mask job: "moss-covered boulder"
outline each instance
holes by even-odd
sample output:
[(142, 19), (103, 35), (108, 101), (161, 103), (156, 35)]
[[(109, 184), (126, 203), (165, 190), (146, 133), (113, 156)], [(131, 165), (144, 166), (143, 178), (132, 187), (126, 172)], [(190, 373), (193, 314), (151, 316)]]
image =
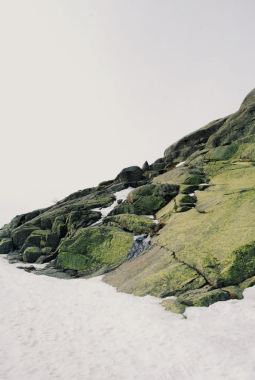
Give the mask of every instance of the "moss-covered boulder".
[(162, 301), (161, 305), (166, 309), (164, 310), (170, 311), (177, 314), (183, 314), (185, 311), (186, 307), (187, 306), (181, 303), (176, 299), (167, 299), (163, 301)]
[(178, 212), (182, 212), (187, 211), (194, 207), (195, 207), (197, 199), (196, 196), (192, 196), (187, 194), (188, 195), (182, 195), (178, 198), (178, 202), (176, 202), (176, 211)]
[(57, 217), (56, 217), (53, 223), (52, 228), (52, 232), (56, 234), (59, 238), (63, 238), (66, 234), (67, 233), (67, 229), (66, 220), (64, 216), (59, 216)]
[(11, 234), (11, 230), (9, 226), (7, 225), (5, 226), (4, 227), (0, 229), (0, 239), (6, 238), (10, 238)]
[(118, 175), (115, 180), (115, 182), (121, 182), (127, 185), (136, 187), (137, 186), (142, 183), (145, 179), (143, 171), (140, 167), (136, 166), (132, 166), (130, 167), (124, 168)]
[(21, 251), (24, 252), (27, 247), (35, 246), (39, 248), (50, 247), (54, 251), (57, 247), (59, 243), (60, 239), (58, 235), (50, 230), (34, 230), (28, 237), (21, 248)]
[(132, 214), (118, 214), (120, 215), (109, 216), (111, 217), (106, 217), (104, 220), (104, 224), (106, 224), (112, 226), (120, 227), (120, 228), (125, 230), (126, 231), (131, 232), (137, 235), (142, 234), (151, 234), (155, 233), (158, 229), (158, 226), (151, 218), (143, 216)]
[(87, 227), (93, 224), (98, 221), (101, 217), (101, 213), (99, 211), (85, 210), (74, 210), (69, 213), (66, 222), (66, 226), (68, 231), (73, 231), (78, 229), (79, 228), (83, 227)]
[(0, 254), (7, 254), (13, 250), (13, 246), (12, 239), (8, 238), (4, 238), (0, 239)]
[(209, 287), (205, 287), (205, 288), (194, 290), (189, 291), (185, 293), (178, 297), (178, 302), (183, 304), (187, 306), (208, 306), (216, 302), (220, 301), (224, 301), (230, 299), (230, 295), (228, 292), (221, 289), (212, 289)]
[(237, 286), (233, 285), (231, 286), (230, 286), (222, 288), (222, 290), (227, 292), (229, 295), (230, 299), (242, 299), (243, 297), (243, 291), (241, 287), (242, 286)]
[(37, 261), (38, 259), (42, 254), (40, 248), (33, 246), (29, 247), (27, 247), (23, 253), (23, 260), (24, 262), (33, 263)]
[(117, 266), (127, 259), (129, 250), (130, 250), (133, 244), (133, 236), (130, 234), (114, 227), (102, 226), (98, 227), (82, 228), (73, 236), (64, 240), (59, 249), (59, 254), (57, 260), (57, 264), (60, 268), (81, 271), (88, 275), (98, 271), (105, 272)]
[(37, 228), (36, 226), (29, 224), (25, 224), (13, 230), (11, 234), (14, 246), (14, 248), (20, 249), (22, 247), (26, 240), (32, 232), (36, 230)]
[(238, 284), (242, 282), (249, 277), (255, 274), (255, 241), (251, 243), (241, 246), (229, 254), (224, 261), (222, 265), (223, 268), (219, 275), (218, 285), (227, 285)]
[(253, 277), (248, 278), (240, 284), (240, 286), (241, 290), (243, 290), (247, 288), (251, 287), (255, 285), (255, 276), (251, 276)]
[(127, 213), (131, 213), (139, 215), (154, 215), (157, 211), (163, 207), (172, 199), (178, 194), (179, 189), (179, 185), (165, 184), (146, 184), (148, 185), (141, 186), (129, 193), (127, 201), (124, 202), (115, 208), (111, 214), (113, 215)]

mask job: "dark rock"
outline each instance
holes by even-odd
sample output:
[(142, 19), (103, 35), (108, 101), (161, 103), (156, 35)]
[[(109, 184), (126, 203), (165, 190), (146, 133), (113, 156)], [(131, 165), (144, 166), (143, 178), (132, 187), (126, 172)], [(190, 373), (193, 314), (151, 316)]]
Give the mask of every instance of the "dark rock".
[(82, 227), (87, 227), (93, 224), (99, 220), (101, 219), (101, 214), (99, 211), (85, 210), (76, 210), (78, 211), (73, 211), (69, 213), (67, 220), (67, 224), (68, 230), (75, 230)]
[(22, 254), (20, 252), (16, 251), (12, 252), (11, 251), (8, 255), (8, 259), (9, 263), (15, 263), (21, 261), (22, 261)]
[(114, 183), (114, 180), (107, 180), (109, 181), (104, 181), (100, 183), (99, 183), (98, 187), (99, 189), (102, 188), (108, 187)]
[(18, 269), (21, 269), (26, 271), (27, 272), (32, 272), (36, 270), (36, 268), (32, 265), (30, 266), (25, 266), (27, 267), (23, 266), (17, 266)]
[(23, 254), (23, 261), (26, 262), (31, 263), (35, 263), (39, 258), (42, 254), (41, 250), (37, 247), (29, 247), (27, 248), (26, 248)]
[(1, 229), (0, 230), (0, 240), (4, 238), (10, 238), (11, 231), (8, 225), (6, 226), (5, 226)]
[(136, 166), (132, 166), (130, 167), (124, 168), (118, 175), (115, 180), (117, 182), (122, 182), (131, 186), (137, 186), (137, 184), (141, 181), (145, 180), (145, 178), (143, 174), (143, 170), (140, 167)]
[(13, 240), (14, 248), (21, 248), (30, 234), (37, 229), (37, 227), (32, 225), (23, 225), (13, 230), (11, 234)]
[(183, 194), (188, 194), (193, 193), (197, 190), (199, 190), (197, 189), (201, 190), (200, 187), (200, 185), (184, 185), (183, 187), (182, 185), (181, 192)]
[(179, 185), (163, 184), (148, 184), (140, 187), (136, 189), (129, 193), (127, 201), (122, 202), (122, 204), (114, 208), (110, 215), (124, 214), (131, 213), (129, 214), (146, 215), (153, 215), (159, 210), (163, 207), (175, 197), (178, 193), (179, 189)]
[(224, 118), (212, 122), (200, 129), (186, 136), (165, 150), (164, 155), (167, 162), (171, 162), (173, 161), (180, 162), (186, 160), (191, 154), (198, 150), (202, 150), (207, 142), (210, 136), (220, 129), (226, 120), (228, 118)]
[(7, 254), (13, 250), (13, 246), (12, 239), (8, 238), (2, 238), (4, 239), (0, 239), (0, 254)]
[(143, 172), (144, 171), (148, 171), (150, 168), (149, 163), (148, 165), (148, 161), (145, 161), (145, 162), (142, 167)]
[(220, 301), (224, 301), (230, 299), (230, 296), (228, 292), (220, 289), (212, 289), (209, 287), (203, 287), (205, 288), (194, 290), (188, 291), (177, 298), (179, 302), (185, 305), (190, 306), (208, 306), (216, 302)]

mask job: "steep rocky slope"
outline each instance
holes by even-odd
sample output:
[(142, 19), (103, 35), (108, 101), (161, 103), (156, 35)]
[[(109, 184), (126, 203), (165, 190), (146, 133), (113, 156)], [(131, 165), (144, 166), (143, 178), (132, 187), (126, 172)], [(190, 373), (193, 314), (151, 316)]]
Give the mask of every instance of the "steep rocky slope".
[(124, 169), (115, 179), (101, 183), (96, 187), (77, 192), (51, 207), (16, 217), (0, 230), (0, 253), (7, 254), (10, 260), (21, 260), (25, 262), (51, 262), (42, 273), (55, 275), (86, 276), (107, 273), (103, 279), (122, 291), (143, 295), (149, 294), (164, 298), (163, 304), (168, 309), (183, 312), (186, 306), (206, 306), (216, 301), (242, 297), (242, 290), (255, 283), (255, 226), (255, 89), (246, 98), (237, 112), (225, 118), (213, 122), (175, 143), (166, 150), (164, 156), (151, 165), (146, 162), (142, 168), (132, 167)]

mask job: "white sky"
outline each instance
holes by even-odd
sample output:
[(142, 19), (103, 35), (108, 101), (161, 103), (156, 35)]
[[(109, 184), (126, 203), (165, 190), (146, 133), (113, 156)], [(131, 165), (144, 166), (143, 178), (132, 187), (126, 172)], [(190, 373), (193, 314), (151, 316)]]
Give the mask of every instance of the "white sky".
[(212, 120), (235, 111), (244, 97), (254, 87), (255, 45), (255, 1), (249, 0), (0, 0), (0, 116), (1, 144), (0, 225), (19, 213), (46, 206), (76, 190), (97, 184), (101, 181), (115, 177), (123, 167), (135, 164), (142, 165), (146, 159), (151, 162), (163, 155), (164, 149), (179, 138)]

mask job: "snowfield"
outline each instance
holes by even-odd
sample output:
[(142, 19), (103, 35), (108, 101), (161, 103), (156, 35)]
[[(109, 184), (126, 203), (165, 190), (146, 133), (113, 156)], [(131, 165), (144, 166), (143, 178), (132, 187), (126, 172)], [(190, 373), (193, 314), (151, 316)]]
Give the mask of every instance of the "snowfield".
[(241, 301), (232, 300), (215, 304), (208, 308), (191, 308), (187, 313), (187, 319), (164, 310), (157, 299), (150, 297), (140, 298), (118, 292), (113, 288), (102, 282), (100, 278), (64, 280), (34, 275), (16, 268), (0, 257), (0, 380), (7, 380), (115, 380), (168, 380), (205, 380), (255, 380), (255, 289), (251, 288), (245, 291), (245, 299)]

